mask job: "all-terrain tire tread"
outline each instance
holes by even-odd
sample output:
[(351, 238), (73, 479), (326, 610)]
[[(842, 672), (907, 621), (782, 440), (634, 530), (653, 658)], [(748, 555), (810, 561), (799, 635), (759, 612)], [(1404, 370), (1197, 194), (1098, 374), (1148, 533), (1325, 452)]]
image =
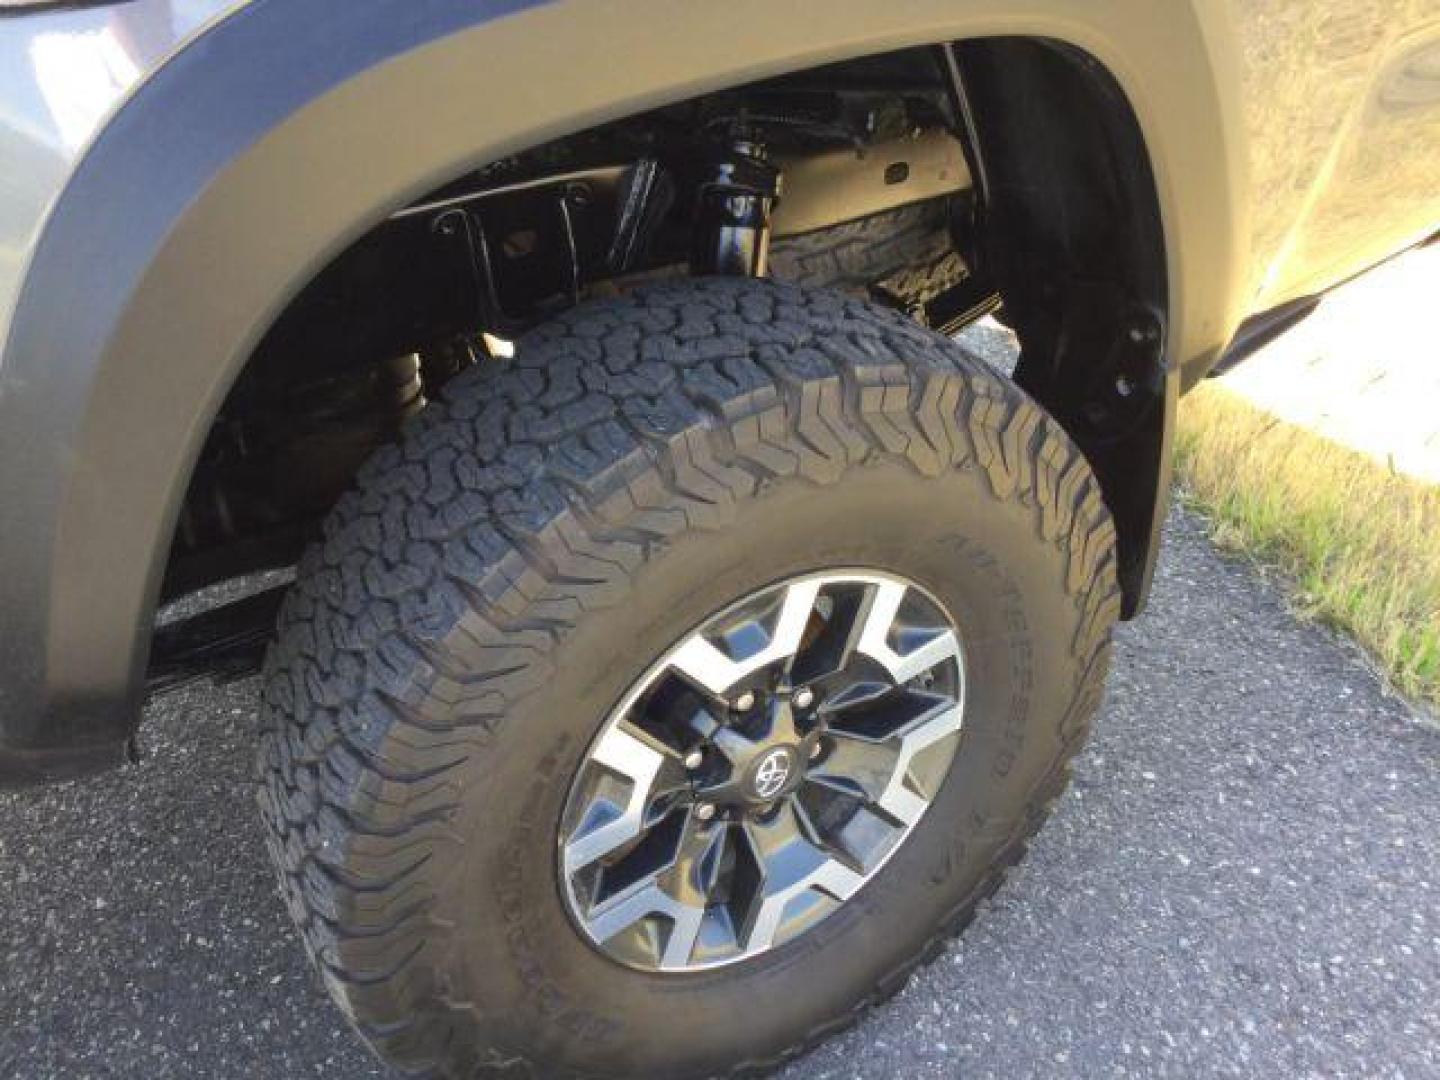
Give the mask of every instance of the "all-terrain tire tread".
[(1062, 748), (990, 872), (913, 955), (905, 958), (848, 1014), (827, 1019), (778, 1056), (736, 1065), (733, 1076), (760, 1075), (805, 1052), (896, 990), (971, 919), (1050, 811), (1100, 701), (1118, 603), (1114, 530), (1090, 468), (1059, 426), (1021, 392), (961, 347), (887, 310), (833, 293), (773, 283), (720, 279), (653, 287), (564, 314), (524, 338), (513, 362), (469, 370), (366, 466), (302, 562), (266, 663), (257, 795), (283, 892), (309, 952), (346, 1016), (391, 1062), (416, 1073), (457, 1075), (523, 1067), (523, 1061), (467, 1056), (455, 1031), (475, 1005), (451, 995), (419, 958), (442, 948), (453, 927), (435, 916), (423, 870), (467, 843), (450, 825), (462, 798), (457, 775), (469, 758), (487, 753), (514, 704), (544, 684), (552, 655), (580, 617), (623, 602), (636, 568), (680, 534), (723, 527), (740, 501), (785, 478), (826, 486), (879, 457), (906, 462), (921, 478), (945, 469), (980, 468), (993, 492), (1031, 508), (1038, 540), (1052, 547), (1075, 614), (1073, 700), (1058, 721)]
[(950, 239), (947, 199), (933, 199), (896, 208), (807, 233), (777, 239), (770, 245), (769, 274), (779, 280), (806, 286), (838, 289), (857, 296), (878, 296), (906, 310), (920, 306), (962, 279), (967, 272)]

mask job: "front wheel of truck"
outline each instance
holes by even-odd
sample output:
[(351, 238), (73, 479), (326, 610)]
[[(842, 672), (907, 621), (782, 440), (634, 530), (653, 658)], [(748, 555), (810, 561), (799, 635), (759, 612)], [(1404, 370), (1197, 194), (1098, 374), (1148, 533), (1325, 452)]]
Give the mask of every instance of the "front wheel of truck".
[(1087, 462), (1045, 412), (963, 349), (894, 313), (831, 292), (722, 278), (651, 287), (564, 314), (522, 338), (513, 361), (469, 370), (367, 466), (302, 564), (266, 667), (259, 802), (284, 893), (314, 961), (343, 1013), (386, 1060), (412, 1071), (460, 1077), (510, 1069), (543, 1077), (752, 1075), (788, 1060), (900, 987), (998, 885), (1060, 791), (1100, 699), (1118, 605), (1113, 527)]

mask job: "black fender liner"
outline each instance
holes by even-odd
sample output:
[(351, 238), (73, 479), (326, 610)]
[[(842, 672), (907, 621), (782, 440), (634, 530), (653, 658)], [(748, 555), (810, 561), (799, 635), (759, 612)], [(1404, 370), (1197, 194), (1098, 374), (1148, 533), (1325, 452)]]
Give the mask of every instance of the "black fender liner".
[(991, 240), (978, 254), (982, 272), (999, 289), (1023, 349), (1014, 379), (1053, 414), (1084, 451), (1102, 486), (1116, 526), (1123, 618), (1139, 613), (1148, 594), (1169, 497), (1173, 421), (1181, 382), (1181, 368), (1166, 357), (1169, 292), (1163, 225), (1145, 142), (1128, 100), (1108, 72), (1085, 53), (1058, 42), (1036, 39), (1000, 38), (963, 43), (957, 48), (977, 127), (975, 137), (988, 174), (985, 237)]

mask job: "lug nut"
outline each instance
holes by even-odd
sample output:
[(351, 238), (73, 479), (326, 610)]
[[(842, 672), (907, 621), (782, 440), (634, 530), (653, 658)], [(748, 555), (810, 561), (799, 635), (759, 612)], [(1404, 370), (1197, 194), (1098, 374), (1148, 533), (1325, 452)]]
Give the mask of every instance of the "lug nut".
[(734, 707), (737, 711), (746, 712), (753, 708), (756, 702), (756, 696), (754, 692), (747, 690), (740, 695), (734, 702)]
[(704, 761), (704, 753), (698, 748), (689, 752), (684, 759), (684, 765), (686, 769), (693, 772), (699, 769)]
[(814, 704), (815, 696), (813, 690), (808, 687), (802, 687), (794, 693), (793, 700), (794, 705), (799, 708), (804, 709), (808, 708)]
[(714, 805), (709, 803), (700, 803), (695, 808), (695, 814), (698, 820), (703, 822), (711, 820), (715, 815), (716, 809)]

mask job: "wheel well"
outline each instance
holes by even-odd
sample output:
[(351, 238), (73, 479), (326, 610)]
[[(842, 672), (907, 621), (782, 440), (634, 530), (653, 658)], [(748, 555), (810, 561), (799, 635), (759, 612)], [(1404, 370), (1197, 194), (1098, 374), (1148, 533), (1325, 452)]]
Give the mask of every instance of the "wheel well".
[[(1153, 179), (1137, 122), (1122, 92), (1101, 65), (1081, 51), (1044, 39), (990, 38), (884, 54), (767, 80), (619, 120), (532, 148), (454, 179), (367, 232), (315, 276), (276, 319), (232, 385), (195, 467), (171, 549), (164, 594), (171, 597), (229, 576), (292, 562), (363, 459), (460, 369), (504, 350), (509, 339), (560, 306), (720, 256), (696, 248), (705, 184), (724, 174), (726, 197), (754, 195), (763, 167), (737, 188), (736, 173), (758, 162), (815, 178), (791, 185), (767, 209), (782, 237), (786, 213), (806, 236), (913, 205), (938, 206), (947, 255), (959, 269), (920, 299), (886, 293), (886, 279), (868, 280), (865, 291), (947, 331), (1001, 302), (1023, 349), (1015, 379), (1054, 414), (1091, 459), (1116, 520), (1126, 614), (1137, 611), (1146, 589), (1165, 474), (1168, 379), (1163, 361), (1167, 296), (1163, 237)], [(158, 646), (151, 666), (175, 664)], [(764, 153), (735, 152), (763, 141)]]
[(979, 262), (998, 290), (1023, 348), (1015, 379), (1059, 420), (1086, 454), (1101, 483), (1116, 525), (1124, 617), (1132, 617), (1142, 606), (1153, 569), (1169, 477), (1168, 444), (1178, 382), (1165, 355), (1169, 306), (1165, 238), (1154, 178), (1140, 126), (1125, 95), (1108, 71), (1088, 54), (1058, 42), (1029, 39), (995, 39), (961, 44), (957, 51), (974, 109), (975, 137), (988, 183)]

